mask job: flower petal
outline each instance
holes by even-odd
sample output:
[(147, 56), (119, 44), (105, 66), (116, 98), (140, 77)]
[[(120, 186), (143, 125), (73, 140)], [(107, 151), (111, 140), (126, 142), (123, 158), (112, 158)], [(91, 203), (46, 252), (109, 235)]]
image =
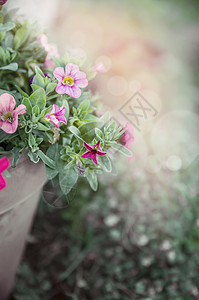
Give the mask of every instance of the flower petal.
[(60, 67), (59, 67), (55, 68), (55, 69), (53, 73), (54, 77), (59, 81), (62, 81), (65, 76), (65, 73), (64, 68)]
[(84, 158), (91, 158), (92, 156), (91, 152), (89, 151), (85, 151), (87, 152), (83, 153), (81, 157)]
[(0, 173), (4, 172), (9, 166), (9, 161), (7, 157), (4, 157), (0, 159)]
[(16, 117), (14, 116), (18, 117), (16, 116), (21, 115), (25, 113), (26, 113), (26, 106), (22, 104), (20, 104), (14, 111), (13, 116)]
[(75, 83), (78, 87), (83, 88), (87, 87), (88, 85), (88, 81), (85, 77), (85, 79), (81, 79), (75, 80)]
[(96, 153), (92, 153), (91, 159), (92, 159), (95, 164), (98, 164), (97, 156)]
[(61, 81), (60, 84), (59, 82), (56, 88), (56, 92), (59, 94), (65, 94), (66, 92), (66, 86), (62, 85)]
[(61, 116), (65, 114), (65, 110), (66, 110), (64, 106), (61, 107), (57, 109), (59, 110), (56, 112), (56, 116)]
[(12, 112), (13, 111), (16, 104), (14, 97), (8, 93), (5, 93), (0, 96), (0, 113), (8, 112)]
[(59, 128), (60, 124), (59, 120), (54, 116), (50, 116), (49, 119), (49, 120), (52, 124), (58, 128)]
[(66, 118), (62, 115), (60, 116), (56, 116), (57, 120), (65, 124), (67, 124)]
[(100, 139), (94, 146), (94, 148), (97, 147), (97, 151), (99, 149), (100, 141)]
[(3, 122), (3, 123), (1, 127), (2, 130), (7, 133), (10, 134), (14, 133), (17, 129), (18, 125), (18, 118), (15, 118), (13, 122), (11, 123), (8, 121), (7, 120)]
[(74, 77), (77, 72), (79, 72), (79, 68), (76, 64), (70, 63), (68, 63), (65, 68), (66, 75), (71, 75), (74, 79)]
[(66, 86), (66, 91), (65, 93), (74, 98), (79, 98), (81, 95), (81, 90), (76, 86), (71, 86), (73, 87)]
[(90, 145), (85, 142), (84, 141), (84, 145), (87, 150), (92, 151), (94, 148), (94, 146)]
[(97, 155), (102, 156), (106, 155), (107, 153), (100, 150), (97, 150)]
[(0, 175), (0, 190), (1, 190), (6, 187), (6, 182), (2, 175)]

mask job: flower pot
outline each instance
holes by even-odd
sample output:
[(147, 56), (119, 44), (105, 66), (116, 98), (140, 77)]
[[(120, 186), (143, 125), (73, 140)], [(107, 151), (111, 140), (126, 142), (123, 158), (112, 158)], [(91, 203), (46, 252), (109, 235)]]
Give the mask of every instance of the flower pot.
[(30, 229), (33, 218), (38, 202), (42, 186), (46, 182), (45, 168), (44, 164), (40, 162), (36, 164), (32, 163), (27, 155), (23, 154), (20, 159), (16, 168), (9, 168), (8, 170), (12, 176), (6, 179), (7, 184), (6, 188), (0, 191), (0, 299), (3, 300), (8, 299), (10, 293), (14, 282), (15, 276), (25, 245), (27, 235)]

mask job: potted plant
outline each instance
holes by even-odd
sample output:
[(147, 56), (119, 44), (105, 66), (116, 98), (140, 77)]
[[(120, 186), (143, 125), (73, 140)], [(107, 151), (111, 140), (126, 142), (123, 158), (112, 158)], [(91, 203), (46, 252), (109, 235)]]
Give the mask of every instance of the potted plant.
[(125, 155), (130, 157), (131, 153), (128, 148), (129, 136), (125, 130), (129, 130), (132, 141), (132, 128), (124, 128), (115, 122), (110, 120), (108, 112), (99, 118), (95, 103), (95, 97), (89, 89), (89, 81), (95, 76), (97, 71), (105, 71), (101, 64), (92, 68), (88, 68), (83, 59), (72, 57), (68, 54), (61, 56), (53, 45), (49, 44), (46, 36), (38, 31), (26, 22), (22, 23), (15, 19), (15, 10), (6, 12), (5, 0), (0, 0), (0, 122), (0, 272), (0, 290), (1, 300), (7, 299), (12, 287), (16, 270), (25, 244), (25, 240), (30, 228), (42, 187), (46, 180), (51, 180), (59, 192), (65, 195), (69, 194), (78, 180), (79, 175), (85, 177), (95, 192), (98, 186), (97, 175), (112, 171), (112, 161), (110, 153), (112, 150), (121, 152)]

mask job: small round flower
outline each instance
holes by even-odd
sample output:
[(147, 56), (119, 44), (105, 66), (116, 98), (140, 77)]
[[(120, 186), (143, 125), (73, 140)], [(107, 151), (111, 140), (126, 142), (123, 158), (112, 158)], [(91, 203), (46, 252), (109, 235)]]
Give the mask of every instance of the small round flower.
[(21, 115), (25, 113), (26, 111), (26, 106), (22, 104), (21, 104), (16, 108), (14, 110), (14, 108), (16, 104), (14, 97), (8, 93), (5, 93), (0, 96), (0, 129), (1, 129), (7, 133), (10, 134), (14, 133), (17, 129), (18, 125), (18, 115)]
[(72, 97), (75, 98), (79, 98), (81, 94), (81, 92), (80, 88), (84, 88), (88, 85), (88, 81), (84, 72), (80, 72), (78, 66), (74, 64), (70, 63), (68, 63), (65, 68), (59, 67), (55, 68), (53, 75), (58, 80), (58, 84), (56, 88), (56, 92), (59, 94), (67, 94)]
[(66, 118), (64, 117), (65, 111), (65, 107), (63, 106), (59, 108), (57, 105), (53, 104), (52, 111), (51, 109), (50, 113), (43, 117), (47, 121), (49, 121), (58, 128), (59, 128), (60, 124), (60, 122), (65, 123), (63, 124), (67, 124)]

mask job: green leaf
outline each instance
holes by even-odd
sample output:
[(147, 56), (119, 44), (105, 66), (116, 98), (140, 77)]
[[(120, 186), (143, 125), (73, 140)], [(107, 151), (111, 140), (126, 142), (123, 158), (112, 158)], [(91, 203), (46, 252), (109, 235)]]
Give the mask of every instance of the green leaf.
[(39, 105), (35, 105), (33, 108), (32, 113), (33, 111), (33, 115), (34, 113), (36, 117), (39, 115), (40, 111), (39, 107), (37, 106)]
[(34, 149), (36, 142), (34, 135), (31, 133), (28, 135), (28, 143), (30, 148), (33, 149)]
[(11, 64), (1, 67), (0, 68), (2, 70), (6, 70), (17, 71), (18, 67), (18, 64), (16, 63), (9, 63)]
[(99, 128), (103, 126), (103, 121), (102, 123), (99, 119), (96, 123), (95, 121), (93, 122), (89, 122), (82, 125), (78, 127), (78, 128), (81, 133), (83, 139), (89, 141), (87, 142), (91, 142), (95, 136), (95, 128), (98, 127), (99, 127)]
[(33, 91), (34, 92), (42, 87), (39, 86), (34, 84), (31, 84), (31, 87)]
[(6, 32), (12, 30), (16, 25), (12, 22), (8, 22), (4, 24), (0, 24), (0, 32)]
[(45, 77), (43, 71), (37, 66), (36, 65), (35, 70), (36, 74), (38, 74), (42, 76), (44, 79)]
[(64, 194), (68, 194), (71, 190), (77, 181), (78, 177), (78, 171), (75, 165), (71, 162), (67, 165), (67, 166), (59, 175), (59, 181), (61, 189)]
[(0, 129), (0, 143), (4, 142), (5, 140), (9, 140), (17, 136), (19, 134), (15, 132), (16, 133), (11, 134), (7, 134), (7, 133)]
[(111, 142), (110, 145), (112, 148), (120, 152), (126, 156), (132, 156), (132, 152), (128, 149), (122, 145), (116, 142)]
[(56, 168), (55, 163), (55, 162), (46, 155), (40, 150), (37, 150), (35, 153), (39, 156), (46, 165), (53, 169), (54, 169)]
[(27, 40), (28, 36), (29, 33), (27, 28), (25, 27), (21, 27), (23, 28), (18, 29), (14, 37), (14, 49), (16, 49), (16, 50), (20, 48), (25, 42)]
[(23, 103), (26, 107), (26, 113), (28, 114), (32, 114), (32, 106), (28, 98), (24, 98), (22, 101), (22, 105)]
[(16, 84), (15, 85), (16, 89), (20, 92), (21, 95), (27, 98), (30, 96), (25, 92)]
[(13, 153), (12, 166), (14, 169), (16, 166), (18, 161), (22, 154), (23, 153), (19, 151), (22, 149), (18, 147), (14, 147), (11, 151)]
[(50, 130), (48, 129), (50, 128), (46, 126), (39, 122), (37, 124), (37, 130), (46, 131)]
[(82, 143), (83, 142), (85, 141), (81, 138), (81, 134), (79, 130), (79, 129), (74, 126), (70, 126), (69, 128), (68, 126), (68, 130), (74, 134), (78, 139), (79, 141), (80, 139)]
[(57, 85), (57, 83), (48, 83), (46, 89), (46, 93), (47, 95), (54, 91)]
[(58, 173), (62, 166), (62, 160), (60, 158), (60, 153), (59, 146), (57, 143), (52, 145), (48, 148), (46, 155), (50, 158), (54, 161), (55, 161), (56, 167), (56, 169), (52, 169), (46, 166), (46, 170), (47, 178), (50, 180), (54, 178)]
[(37, 163), (39, 162), (39, 158), (37, 154), (30, 151), (28, 154), (28, 155), (30, 158), (32, 162)]
[(46, 97), (45, 92), (43, 88), (40, 88), (36, 90), (29, 98), (30, 101), (32, 105), (33, 106), (37, 105), (40, 109), (41, 111), (45, 108), (46, 104)]
[(98, 158), (98, 162), (100, 166), (101, 166), (103, 170), (107, 172), (111, 172), (112, 170), (112, 166), (110, 158), (106, 155), (104, 156), (99, 156)]
[(33, 79), (33, 84), (40, 87), (44, 88), (45, 86), (44, 79), (40, 74), (36, 74)]
[(70, 110), (68, 102), (66, 99), (63, 99), (62, 102), (62, 106), (66, 107), (65, 108), (65, 113), (64, 115), (65, 117), (67, 121), (70, 113)]
[(103, 133), (100, 129), (96, 128), (95, 129), (95, 133), (97, 138), (101, 140), (102, 138), (103, 140)]
[(86, 112), (90, 106), (90, 101), (88, 100), (83, 100), (80, 104), (78, 108), (79, 113), (83, 111), (85, 111)]
[(97, 176), (94, 171), (93, 171), (88, 168), (86, 168), (85, 173), (85, 175), (93, 191), (97, 191), (98, 185)]

